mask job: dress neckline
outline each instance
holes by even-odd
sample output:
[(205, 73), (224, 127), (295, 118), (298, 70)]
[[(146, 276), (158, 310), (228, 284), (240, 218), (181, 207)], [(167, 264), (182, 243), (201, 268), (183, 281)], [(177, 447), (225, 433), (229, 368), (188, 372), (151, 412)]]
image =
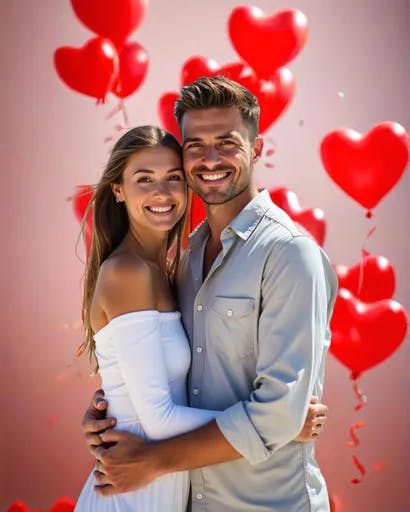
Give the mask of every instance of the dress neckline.
[(104, 332), (109, 330), (113, 321), (119, 318), (124, 317), (131, 314), (138, 313), (158, 313), (161, 321), (165, 321), (169, 320), (178, 319), (181, 317), (181, 313), (178, 311), (169, 311), (147, 310), (142, 310), (142, 311), (127, 313), (120, 315), (116, 317), (111, 320), (97, 331), (93, 334), (94, 340), (95, 339), (103, 335)]

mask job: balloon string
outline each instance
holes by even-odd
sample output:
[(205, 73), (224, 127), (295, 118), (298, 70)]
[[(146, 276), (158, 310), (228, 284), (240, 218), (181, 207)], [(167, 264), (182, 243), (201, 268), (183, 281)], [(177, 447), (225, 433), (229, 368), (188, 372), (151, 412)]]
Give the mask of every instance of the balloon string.
[(352, 378), (353, 386), (353, 390), (358, 401), (359, 402), (355, 405), (354, 410), (357, 411), (361, 410), (365, 405), (367, 401), (367, 397), (360, 389), (357, 382), (357, 377), (353, 376)]
[[(129, 121), (128, 113), (126, 109), (124, 101), (120, 99), (116, 106), (107, 114), (106, 119), (110, 119), (116, 115), (117, 113), (121, 112), (123, 120), (123, 124), (117, 122), (114, 127), (115, 132), (120, 132), (128, 127)], [(115, 137), (115, 133), (111, 133), (111, 134), (105, 137), (104, 140), (105, 143), (112, 141)]]
[[(367, 398), (361, 390), (358, 385), (357, 380), (360, 375), (352, 373), (351, 377), (353, 389), (357, 402), (354, 407), (354, 410), (357, 412), (361, 410), (365, 405), (367, 401)], [(347, 442), (347, 446), (355, 449), (359, 446), (360, 442), (359, 438), (356, 432), (360, 429), (366, 426), (366, 422), (360, 419), (350, 426), (349, 431), (350, 440)], [(366, 472), (366, 469), (357, 456), (353, 453), (352, 458), (354, 465), (360, 473), (361, 476), (357, 478), (354, 478), (350, 481), (354, 484), (361, 483)]]
[(364, 271), (365, 259), (370, 253), (365, 249), (365, 245), (367, 241), (374, 233), (376, 229), (376, 226), (373, 226), (368, 232), (362, 244), (361, 251), (361, 256), (359, 270), (359, 275), (358, 284), (357, 295), (359, 296), (361, 292), (363, 284), (364, 276)]
[(348, 447), (357, 447), (360, 443), (358, 436), (356, 434), (356, 430), (362, 428), (367, 424), (363, 421), (358, 421), (351, 426), (349, 430), (349, 433), (352, 440), (347, 442)]
[(119, 102), (119, 106), (123, 116), (124, 127), (128, 127), (129, 123), (129, 120), (128, 113), (125, 106), (123, 99), (120, 99)]
[(360, 473), (361, 474), (361, 478), (353, 478), (351, 481), (351, 483), (356, 484), (358, 484), (362, 482), (364, 477), (366, 473), (365, 467), (363, 465), (355, 455), (353, 455), (352, 458), (354, 464)]

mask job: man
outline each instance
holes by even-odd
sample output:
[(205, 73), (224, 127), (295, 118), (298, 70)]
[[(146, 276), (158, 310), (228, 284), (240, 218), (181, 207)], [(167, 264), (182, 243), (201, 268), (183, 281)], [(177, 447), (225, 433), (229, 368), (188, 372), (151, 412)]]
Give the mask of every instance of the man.
[(336, 277), (325, 255), (312, 239), (295, 226), (286, 214), (272, 203), (266, 190), (258, 194), (253, 175), (254, 164), (262, 154), (263, 142), (257, 135), (259, 115), (257, 100), (248, 90), (223, 77), (203, 78), (183, 88), (175, 109), (183, 139), (184, 168), (189, 186), (205, 201), (208, 219), (190, 236), (190, 247), (181, 261), (179, 276), (179, 304), (192, 349), (192, 364), (188, 391), (191, 406), (223, 411), (218, 419), (199, 429), (169, 440), (149, 445), (129, 433), (106, 431), (99, 436), (95, 433), (107, 427), (108, 420), (99, 420), (98, 406), (91, 406), (82, 425), (90, 443), (118, 443), (112, 448), (96, 447), (98, 493), (107, 494), (140, 488), (164, 473), (191, 469), (192, 511), (227, 512), (235, 511), (320, 512), (329, 510), (326, 486), (313, 455), (313, 443), (300, 443), (293, 441), (302, 429), (312, 394), (320, 396), (322, 391), (325, 355), (330, 341), (329, 322), (336, 291)]

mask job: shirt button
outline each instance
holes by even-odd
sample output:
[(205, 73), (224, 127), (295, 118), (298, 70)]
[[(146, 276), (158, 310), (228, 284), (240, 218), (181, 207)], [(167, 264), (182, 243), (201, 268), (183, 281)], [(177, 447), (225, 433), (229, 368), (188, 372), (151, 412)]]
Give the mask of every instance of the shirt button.
[(198, 395), (199, 393), (199, 389), (195, 388), (192, 390), (192, 394), (194, 395)]
[(227, 311), (227, 316), (231, 317), (233, 315), (233, 311), (230, 309), (228, 310)]
[(202, 311), (203, 309), (203, 307), (200, 303), (197, 307), (197, 308), (198, 311)]
[(202, 353), (203, 349), (202, 347), (197, 347), (196, 350), (197, 353)]
[(201, 500), (203, 499), (203, 495), (201, 493), (197, 493), (196, 495), (196, 499)]

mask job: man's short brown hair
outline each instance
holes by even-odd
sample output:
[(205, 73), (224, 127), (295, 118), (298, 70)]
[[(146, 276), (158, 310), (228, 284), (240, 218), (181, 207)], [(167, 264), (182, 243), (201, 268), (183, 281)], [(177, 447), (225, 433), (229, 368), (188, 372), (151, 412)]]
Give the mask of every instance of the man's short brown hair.
[(236, 106), (239, 110), (243, 120), (249, 130), (251, 141), (257, 136), (258, 132), (260, 109), (257, 98), (247, 89), (238, 83), (223, 76), (216, 76), (214, 77), (202, 77), (181, 89), (179, 97), (175, 104), (174, 113), (180, 128), (184, 114), (188, 111), (211, 108), (220, 108)]

